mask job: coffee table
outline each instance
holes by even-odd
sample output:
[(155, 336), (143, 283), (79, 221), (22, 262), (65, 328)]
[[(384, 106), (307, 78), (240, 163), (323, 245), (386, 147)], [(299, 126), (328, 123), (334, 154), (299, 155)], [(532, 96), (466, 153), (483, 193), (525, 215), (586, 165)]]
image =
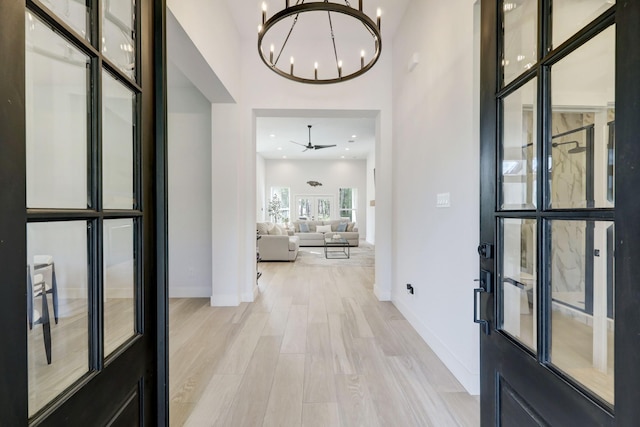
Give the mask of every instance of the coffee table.
[(347, 239), (343, 238), (334, 238), (330, 236), (326, 236), (324, 240), (324, 250), (326, 259), (350, 259), (350, 247)]

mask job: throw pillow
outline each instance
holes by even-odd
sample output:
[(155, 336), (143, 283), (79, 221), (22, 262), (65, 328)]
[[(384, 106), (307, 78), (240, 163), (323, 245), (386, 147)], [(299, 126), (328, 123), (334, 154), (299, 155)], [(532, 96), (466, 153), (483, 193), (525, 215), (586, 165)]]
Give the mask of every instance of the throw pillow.
[(258, 222), (257, 225), (257, 234), (262, 235), (267, 235), (270, 227), (270, 223), (266, 222)]
[(337, 230), (335, 231), (340, 232), (346, 232), (347, 230), (348, 223), (340, 223), (339, 225), (338, 223)]
[(323, 233), (330, 233), (331, 231), (331, 225), (317, 225), (316, 228), (316, 232)]
[(350, 222), (349, 224), (348, 222), (347, 230), (345, 231), (350, 232), (354, 231), (355, 224), (354, 222)]
[(269, 235), (281, 235), (282, 233), (279, 227), (280, 226), (278, 226), (274, 224), (269, 230)]
[(308, 224), (304, 223), (300, 223), (299, 226), (300, 232), (310, 232)]

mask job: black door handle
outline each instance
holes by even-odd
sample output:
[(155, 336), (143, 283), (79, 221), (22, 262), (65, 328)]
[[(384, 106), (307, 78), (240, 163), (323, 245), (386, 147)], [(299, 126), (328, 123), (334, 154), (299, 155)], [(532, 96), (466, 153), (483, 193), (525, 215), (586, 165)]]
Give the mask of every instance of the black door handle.
[(477, 323), (483, 325), (484, 332), (488, 335), (490, 330), (488, 321), (484, 319), (478, 318), (478, 306), (481, 302), (478, 296), (482, 293), (487, 292), (482, 288), (474, 288), (474, 323)]
[(485, 334), (489, 335), (490, 332), (489, 321), (485, 319), (479, 318), (479, 308), (481, 304), (481, 298), (478, 297), (483, 293), (492, 293), (492, 279), (491, 272), (486, 270), (481, 269), (480, 272), (480, 278), (474, 280), (479, 282), (480, 287), (474, 289), (474, 323), (482, 324)]

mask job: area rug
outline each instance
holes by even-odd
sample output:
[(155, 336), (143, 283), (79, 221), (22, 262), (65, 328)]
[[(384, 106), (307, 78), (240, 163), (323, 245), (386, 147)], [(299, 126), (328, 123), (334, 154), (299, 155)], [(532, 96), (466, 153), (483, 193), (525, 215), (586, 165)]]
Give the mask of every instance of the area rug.
[(361, 243), (359, 247), (350, 247), (350, 259), (326, 259), (324, 253), (324, 247), (300, 247), (295, 264), (321, 266), (350, 266), (375, 267), (375, 255), (374, 246), (368, 243)]

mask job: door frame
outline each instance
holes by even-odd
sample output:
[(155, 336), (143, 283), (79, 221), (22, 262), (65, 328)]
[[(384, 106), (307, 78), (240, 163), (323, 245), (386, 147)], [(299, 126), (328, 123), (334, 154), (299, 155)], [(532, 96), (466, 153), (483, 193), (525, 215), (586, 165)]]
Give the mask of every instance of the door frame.
[[(591, 425), (596, 420), (603, 425), (632, 426), (640, 419), (640, 353), (640, 295), (638, 281), (640, 277), (640, 244), (640, 226), (636, 218), (640, 207), (640, 144), (636, 143), (640, 134), (640, 122), (637, 118), (640, 113), (640, 80), (637, 76), (640, 62), (640, 2), (619, 2), (613, 8), (616, 30), (616, 78), (615, 99), (616, 106), (615, 197), (615, 340), (615, 405), (613, 413), (603, 406), (594, 403), (547, 367), (544, 362), (521, 352), (517, 358), (504, 359), (504, 353), (519, 347), (512, 340), (494, 338), (502, 334), (496, 326), (498, 301), (497, 292), (481, 294), (480, 317), (490, 320), (489, 335), (480, 330), (481, 404), (481, 426), (501, 425), (496, 415), (497, 404), (484, 396), (496, 394), (500, 383), (498, 369), (515, 373), (522, 372), (518, 386), (539, 387), (532, 404), (543, 404), (555, 414), (561, 414), (571, 407), (581, 409), (571, 414), (567, 425)], [(501, 1), (483, 0), (481, 4), (481, 57), (486, 59), (481, 64), (480, 123), (480, 242), (498, 245), (497, 220), (498, 146), (499, 130), (501, 122), (496, 94), (500, 93), (498, 21), (502, 5)], [(497, 258), (480, 258), (479, 268), (493, 273), (492, 288), (497, 290)], [(568, 398), (551, 402), (543, 396), (548, 387), (560, 388), (568, 392)], [(538, 291), (538, 304), (544, 313), (550, 297)], [(544, 13), (550, 6), (550, 0), (540, 2), (539, 13)], [(538, 258), (542, 259), (547, 249), (538, 244)], [(538, 328), (545, 328), (549, 319), (540, 318)], [(538, 120), (546, 127), (550, 121), (550, 117), (543, 117)], [(567, 40), (567, 45), (578, 43), (578, 37)], [(544, 41), (547, 37), (540, 28), (538, 37)], [(546, 101), (538, 94), (538, 105)], [(549, 344), (538, 340), (539, 348)], [(539, 187), (545, 179), (538, 179)]]
[[(139, 1), (144, 30), (141, 38), (140, 71), (144, 87), (139, 125), (142, 129), (142, 145), (146, 161), (142, 163), (143, 186), (142, 190), (145, 213), (143, 236), (145, 257), (142, 269), (145, 278), (142, 335), (133, 340), (127, 348), (110, 358), (104, 370), (87, 373), (69, 389), (51, 402), (32, 419), (28, 418), (27, 343), (25, 270), (27, 213), (26, 206), (26, 179), (25, 44), (25, 1), (9, 0), (0, 2), (0, 51), (13, 60), (0, 64), (0, 134), (0, 244), (2, 271), (0, 279), (0, 342), (5, 343), (0, 354), (0, 401), (3, 407), (2, 424), (19, 426), (34, 425), (62, 425), (69, 422), (92, 423), (123, 422), (129, 414), (138, 418), (141, 425), (169, 425), (168, 408), (167, 209), (166, 54), (166, 0)], [(118, 379), (131, 374), (130, 370), (138, 361), (130, 349), (147, 348), (151, 358), (137, 374), (144, 379), (137, 382), (136, 390), (141, 391), (139, 398), (118, 388)], [(35, 9), (44, 7), (37, 0), (27, 0), (26, 4)], [(139, 407), (135, 414), (126, 411)], [(126, 396), (121, 400), (113, 396)], [(67, 26), (62, 25), (63, 34)]]

